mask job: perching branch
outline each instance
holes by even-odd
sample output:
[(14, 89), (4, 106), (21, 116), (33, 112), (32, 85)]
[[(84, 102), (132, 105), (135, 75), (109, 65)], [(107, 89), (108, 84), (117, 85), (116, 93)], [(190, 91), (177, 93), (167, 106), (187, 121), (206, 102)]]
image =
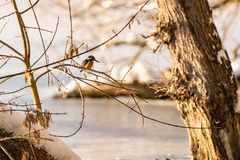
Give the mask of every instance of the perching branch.
[[(135, 18), (140, 12), (147, 4), (150, 0), (147, 0), (139, 9), (130, 19), (121, 29), (112, 36), (106, 40), (95, 46), (87, 50), (77, 54), (72, 57), (66, 58), (56, 61), (50, 63), (46, 65), (41, 66), (33, 68), (32, 67), (29, 71), (33, 72), (37, 70), (51, 66), (64, 62), (68, 60), (72, 60), (73, 58), (78, 57), (82, 55), (90, 52), (97, 49), (102, 46), (106, 44), (119, 35), (122, 31), (128, 27), (128, 26)], [(1, 76), (0, 79), (4, 79), (10, 77), (18, 76), (23, 74), (26, 72), (18, 72), (18, 73), (6, 75), (5, 76)]]

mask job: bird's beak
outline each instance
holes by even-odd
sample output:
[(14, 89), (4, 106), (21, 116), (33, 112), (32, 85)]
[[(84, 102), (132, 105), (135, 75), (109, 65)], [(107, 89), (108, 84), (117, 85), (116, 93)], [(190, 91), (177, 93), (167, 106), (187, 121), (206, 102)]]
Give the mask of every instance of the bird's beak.
[(99, 61), (95, 59), (94, 61), (99, 62), (97, 63), (101, 63)]

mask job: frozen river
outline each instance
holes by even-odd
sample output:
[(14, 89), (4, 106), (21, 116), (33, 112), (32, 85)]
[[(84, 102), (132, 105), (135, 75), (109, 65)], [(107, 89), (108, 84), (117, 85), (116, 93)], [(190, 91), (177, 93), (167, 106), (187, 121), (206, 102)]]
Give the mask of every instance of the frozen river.
[[(129, 112), (130, 110), (114, 101), (109, 99), (87, 99), (85, 109), (85, 118), (83, 128), (75, 135), (68, 138), (62, 138), (63, 141), (72, 148), (74, 152), (78, 154), (83, 160), (152, 160), (169, 158), (172, 159), (190, 159), (189, 156), (187, 132), (186, 130), (163, 125), (146, 119), (143, 128), (141, 117), (132, 112)], [(61, 116), (54, 116), (50, 131), (52, 133), (62, 135), (68, 135), (75, 131), (78, 127), (82, 112), (81, 101), (77, 99), (63, 100), (46, 100), (43, 105), (50, 110), (56, 112), (67, 112), (67, 115)], [(157, 119), (176, 124), (182, 124), (179, 114), (175, 108), (175, 104), (171, 101), (153, 100), (149, 100), (148, 103), (142, 103), (141, 107), (144, 113), (149, 116)]]

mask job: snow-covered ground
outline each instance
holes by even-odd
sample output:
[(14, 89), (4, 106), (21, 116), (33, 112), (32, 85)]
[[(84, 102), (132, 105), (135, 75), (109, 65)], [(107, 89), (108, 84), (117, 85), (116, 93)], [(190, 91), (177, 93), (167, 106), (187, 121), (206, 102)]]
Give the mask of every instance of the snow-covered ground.
[[(48, 153), (59, 160), (80, 160), (80, 157), (73, 152), (63, 141), (58, 138), (51, 136), (48, 132), (44, 130), (45, 131), (41, 131), (41, 137), (53, 140), (53, 142), (48, 140), (40, 140), (40, 142), (39, 144), (35, 144), (37, 148), (37, 146), (45, 148)], [(23, 127), (24, 114), (17, 112), (13, 112), (11, 115), (10, 112), (6, 112), (2, 113), (1, 111), (0, 116), (0, 125), (2, 129), (3, 127), (6, 131), (13, 132), (14, 136), (23, 136), (28, 134), (29, 133), (29, 129)], [(5, 109), (6, 110), (10, 108), (6, 106), (5, 106), (1, 106), (1, 109)], [(38, 126), (33, 127), (37, 130), (42, 128), (39, 126)]]

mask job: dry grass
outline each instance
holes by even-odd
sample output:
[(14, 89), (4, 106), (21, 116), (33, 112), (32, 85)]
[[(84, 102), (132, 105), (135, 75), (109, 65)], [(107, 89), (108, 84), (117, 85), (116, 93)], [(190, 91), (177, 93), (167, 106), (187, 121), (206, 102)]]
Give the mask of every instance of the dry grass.
[[(1, 147), (0, 150), (0, 159), (3, 160), (12, 160), (10, 159), (19, 160), (57, 160), (54, 158), (46, 152), (43, 148), (37, 147), (36, 143), (32, 140), (30, 139), (11, 139), (9, 140), (8, 140), (0, 142)], [(13, 133), (10, 133), (1, 128), (0, 129), (0, 138), (10, 137), (14, 136)]]

